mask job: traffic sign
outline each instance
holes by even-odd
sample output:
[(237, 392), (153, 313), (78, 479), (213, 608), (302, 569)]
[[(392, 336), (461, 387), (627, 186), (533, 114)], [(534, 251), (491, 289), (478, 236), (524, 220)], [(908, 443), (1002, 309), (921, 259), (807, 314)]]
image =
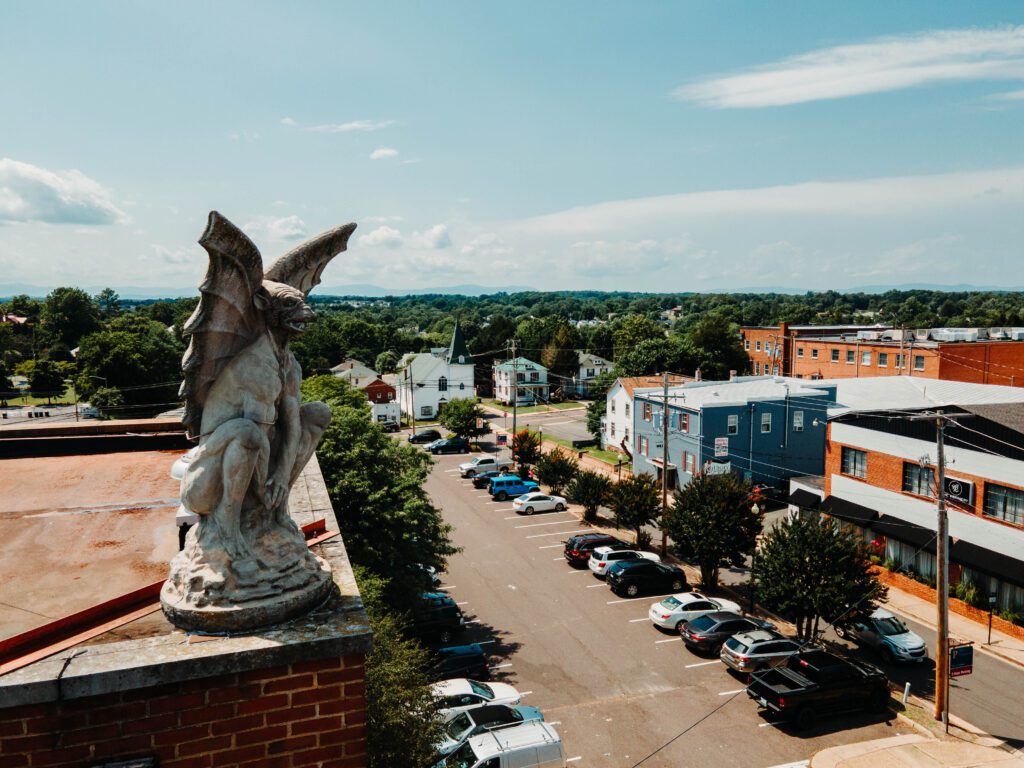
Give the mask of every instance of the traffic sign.
[(950, 657), (950, 677), (954, 678), (957, 677), (971, 674), (973, 671), (973, 644), (969, 643), (959, 645), (951, 645), (949, 649)]
[(716, 437), (714, 447), (714, 456), (717, 458), (729, 456), (729, 442), (728, 437)]

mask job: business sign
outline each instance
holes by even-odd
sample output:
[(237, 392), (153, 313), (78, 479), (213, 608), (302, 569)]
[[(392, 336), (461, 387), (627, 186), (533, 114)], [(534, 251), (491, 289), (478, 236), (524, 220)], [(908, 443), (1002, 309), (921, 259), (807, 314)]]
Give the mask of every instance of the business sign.
[(705, 473), (708, 475), (721, 475), (731, 473), (731, 462), (724, 462), (708, 461), (705, 465)]
[(973, 481), (946, 476), (944, 479), (944, 488), (946, 499), (951, 502), (970, 507), (974, 505), (974, 485)]
[(950, 646), (949, 652), (950, 656), (950, 677), (958, 677), (971, 674), (973, 671), (973, 644), (964, 644), (962, 645)]
[(728, 437), (715, 437), (714, 455), (716, 458), (727, 457), (729, 454), (729, 441)]
[(502, 433), (496, 436), (496, 445), (500, 447), (501, 446), (507, 446), (507, 435)]

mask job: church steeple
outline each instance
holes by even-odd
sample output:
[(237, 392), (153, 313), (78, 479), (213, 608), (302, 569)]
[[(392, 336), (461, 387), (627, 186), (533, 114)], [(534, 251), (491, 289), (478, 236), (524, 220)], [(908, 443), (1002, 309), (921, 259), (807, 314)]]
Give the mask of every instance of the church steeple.
[(451, 342), (448, 350), (447, 361), (449, 365), (454, 364), (471, 364), (472, 362), (469, 351), (462, 334), (458, 319), (456, 320)]

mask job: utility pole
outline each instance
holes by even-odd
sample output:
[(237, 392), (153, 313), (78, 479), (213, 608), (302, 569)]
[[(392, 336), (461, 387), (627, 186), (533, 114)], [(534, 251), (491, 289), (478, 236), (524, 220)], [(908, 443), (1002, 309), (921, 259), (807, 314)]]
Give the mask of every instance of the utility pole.
[[(667, 511), (668, 467), (668, 397), (669, 375), (666, 369), (663, 375), (662, 441), (663, 443), (662, 462), (662, 523)], [(663, 524), (661, 540), (661, 555), (664, 559), (667, 555), (667, 534)]]
[(948, 726), (949, 645), (948, 626), (948, 519), (945, 504), (944, 439), (945, 421), (941, 414), (936, 418), (937, 436), (937, 566), (936, 588), (937, 592), (937, 635), (935, 709), (935, 717)]
[(517, 368), (516, 345), (516, 340), (512, 338), (511, 345), (511, 350), (513, 369), (511, 393), (513, 402), (513, 418), (512, 427), (513, 441), (515, 436), (517, 428), (518, 381)]
[(416, 429), (416, 421), (415, 398), (414, 394), (415, 390), (415, 385), (411, 370), (412, 360), (406, 368), (407, 379), (409, 383), (410, 404), (411, 424), (411, 435), (415, 435)]

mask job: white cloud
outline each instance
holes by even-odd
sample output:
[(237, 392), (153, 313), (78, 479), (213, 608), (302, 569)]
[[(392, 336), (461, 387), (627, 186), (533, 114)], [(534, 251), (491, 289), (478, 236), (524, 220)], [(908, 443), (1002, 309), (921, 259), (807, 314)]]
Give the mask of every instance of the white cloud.
[(370, 247), (379, 247), (396, 248), (403, 244), (404, 239), (400, 231), (391, 227), (385, 225), (373, 230), (365, 235), (359, 237), (358, 242), (361, 246)]
[(1024, 89), (995, 94), (990, 97), (995, 100), (1006, 101), (1015, 101), (1024, 100)]
[(0, 221), (28, 222), (35, 221), (60, 224), (101, 225), (127, 222), (128, 218), (111, 200), (109, 191), (97, 182), (76, 170), (52, 171), (23, 162), (2, 158), (0, 162)]
[(295, 127), (299, 124), (292, 118), (286, 116), (280, 120), (280, 124), (286, 126), (291, 127)]
[(977, 80), (1024, 79), (1024, 26), (996, 28), (930, 31), (909, 35), (878, 38), (866, 43), (846, 45), (812, 51), (736, 74), (719, 76), (676, 88), (672, 96), (714, 108), (741, 108), (779, 106), (903, 89), (930, 83)]
[(450, 247), (452, 244), (448, 228), (445, 224), (437, 224), (421, 232), (415, 232), (409, 239), (409, 245), (414, 248), (427, 249), (442, 249)]
[(311, 126), (305, 130), (312, 132), (323, 133), (369, 132), (380, 130), (391, 126), (395, 124), (395, 120), (356, 120), (338, 124), (324, 124)]
[(624, 240), (612, 241), (600, 240), (575, 242), (570, 247), (572, 262), (575, 268), (592, 276), (625, 275), (634, 274), (640, 271), (655, 272), (670, 266), (679, 264), (679, 259), (688, 249), (688, 241), (684, 238), (671, 238), (660, 240), (647, 238), (638, 240)]
[(591, 233), (612, 232), (655, 225), (699, 220), (717, 216), (742, 215), (833, 215), (847, 217), (876, 216), (899, 216), (944, 209), (956, 209), (977, 205), (1024, 203), (1024, 167), (1010, 167), (996, 170), (916, 176), (886, 177), (853, 181), (831, 182), (814, 181), (782, 186), (686, 193), (608, 202), (570, 209), (517, 222), (514, 227), (534, 234), (579, 236)]
[(370, 160), (388, 159), (397, 157), (399, 153), (397, 149), (386, 147), (379, 147), (370, 154)]
[(275, 240), (298, 240), (307, 237), (307, 229), (305, 223), (297, 214), (283, 217), (260, 217), (246, 223), (242, 228), (246, 232), (251, 234), (264, 235)]
[(402, 221), (404, 217), (397, 215), (386, 215), (382, 216), (368, 216), (363, 218), (363, 221), (370, 224), (378, 223), (385, 223), (390, 221), (397, 222)]

